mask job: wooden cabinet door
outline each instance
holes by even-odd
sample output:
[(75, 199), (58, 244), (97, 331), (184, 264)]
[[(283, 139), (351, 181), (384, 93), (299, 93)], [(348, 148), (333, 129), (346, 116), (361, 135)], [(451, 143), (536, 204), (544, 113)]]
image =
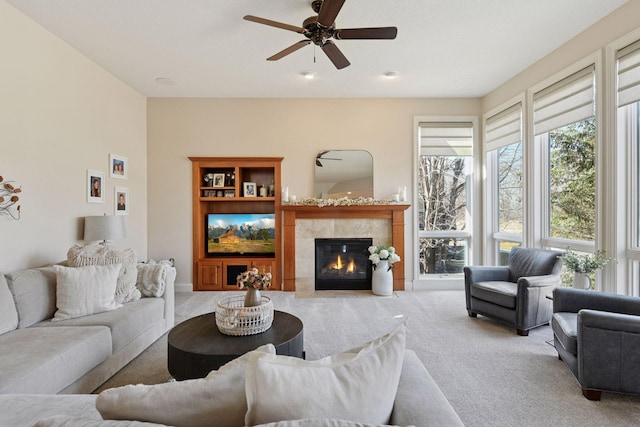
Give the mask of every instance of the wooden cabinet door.
[(199, 283), (197, 287), (198, 290), (223, 290), (223, 267), (222, 262), (208, 262), (199, 264)]

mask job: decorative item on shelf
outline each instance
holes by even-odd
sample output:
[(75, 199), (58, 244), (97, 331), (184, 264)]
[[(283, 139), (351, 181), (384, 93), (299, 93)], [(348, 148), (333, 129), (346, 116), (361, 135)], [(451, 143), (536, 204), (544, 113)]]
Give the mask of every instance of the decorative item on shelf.
[(256, 183), (254, 182), (245, 182), (244, 181), (243, 186), (244, 197), (255, 197), (257, 196)]
[(370, 246), (368, 250), (370, 254), (369, 259), (372, 263), (373, 268), (372, 279), (372, 292), (377, 295), (386, 296), (392, 295), (393, 291), (393, 283), (392, 264), (396, 262), (400, 261), (400, 256), (397, 255), (393, 246), (386, 247)]
[(203, 180), (207, 185), (208, 186), (213, 186), (214, 178), (214, 174), (212, 173), (207, 173), (203, 175)]
[(225, 174), (223, 173), (214, 173), (213, 176), (213, 182), (212, 186), (215, 187), (224, 187), (225, 185)]
[(289, 192), (288, 187), (283, 187), (282, 190), (281, 198), (282, 202), (287, 203), (289, 202)]
[(237, 276), (237, 285), (239, 289), (247, 288), (247, 292), (245, 296), (245, 307), (250, 307), (262, 304), (260, 289), (268, 289), (271, 285), (272, 277), (271, 273), (260, 273), (257, 268), (253, 268), (244, 272)]
[(260, 305), (249, 307), (244, 307), (244, 296), (240, 295), (228, 297), (220, 299), (217, 304), (215, 316), (216, 325), (221, 333), (234, 336), (243, 336), (261, 333), (269, 329), (272, 325), (274, 312), (273, 304), (270, 298), (266, 296), (262, 296)]
[(22, 192), (21, 187), (16, 187), (13, 183), (15, 181), (5, 181), (1, 175), (0, 177), (0, 215), (7, 215), (16, 220), (20, 220), (20, 205), (15, 206), (19, 200), (18, 194)]
[(593, 285), (591, 281), (590, 275), (596, 271), (603, 268), (610, 262), (617, 262), (616, 258), (606, 257), (606, 250), (599, 250), (592, 254), (580, 254), (567, 247), (566, 253), (559, 257), (562, 263), (574, 273), (573, 284), (573, 288), (584, 289), (592, 289)]
[(275, 186), (273, 180), (269, 186), (268, 191), (268, 196), (271, 197), (275, 197)]
[(259, 190), (259, 193), (260, 197), (267, 197), (267, 191), (268, 191), (266, 186), (261, 186)]

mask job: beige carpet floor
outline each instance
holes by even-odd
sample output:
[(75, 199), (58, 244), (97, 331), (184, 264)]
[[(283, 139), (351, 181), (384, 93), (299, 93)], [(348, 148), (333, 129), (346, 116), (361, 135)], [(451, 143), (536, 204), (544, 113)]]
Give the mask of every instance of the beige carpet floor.
[[(513, 329), (485, 317), (469, 318), (466, 313), (463, 291), (398, 292), (389, 297), (377, 297), (368, 292), (317, 292), (311, 297), (301, 297), (289, 292), (265, 292), (273, 299), (276, 309), (292, 313), (302, 319), (304, 326), (304, 345), (307, 359), (316, 359), (347, 349), (375, 338), (389, 331), (398, 322), (396, 315), (408, 316), (407, 348), (415, 351), (467, 426), (640, 426), (640, 397), (606, 393), (600, 402), (587, 401), (582, 395), (579, 385), (567, 367), (558, 358), (555, 349), (547, 343), (552, 337), (550, 326), (544, 326), (533, 330), (528, 337), (518, 336)], [(171, 380), (166, 365), (167, 340), (165, 335), (97, 390), (135, 383), (153, 384)], [(214, 310), (216, 301), (229, 293), (176, 292), (177, 322)], [(428, 399), (428, 396), (415, 396), (416, 399)]]

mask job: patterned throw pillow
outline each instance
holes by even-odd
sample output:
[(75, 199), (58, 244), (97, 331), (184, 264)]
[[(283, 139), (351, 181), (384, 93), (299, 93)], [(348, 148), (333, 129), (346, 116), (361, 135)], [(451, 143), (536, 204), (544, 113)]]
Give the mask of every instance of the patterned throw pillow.
[(107, 245), (93, 245), (83, 246), (75, 245), (69, 249), (67, 255), (69, 267), (79, 267), (91, 265), (101, 265), (122, 264), (117, 280), (117, 284), (115, 294), (115, 301), (119, 304), (140, 299), (141, 295), (136, 286), (137, 277), (138, 273), (137, 268), (137, 258), (135, 252), (131, 249), (122, 249)]

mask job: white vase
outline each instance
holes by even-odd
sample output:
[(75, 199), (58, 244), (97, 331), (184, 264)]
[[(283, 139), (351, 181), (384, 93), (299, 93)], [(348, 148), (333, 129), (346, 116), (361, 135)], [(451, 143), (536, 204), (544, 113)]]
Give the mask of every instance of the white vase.
[(393, 291), (393, 277), (392, 270), (387, 260), (381, 260), (375, 267), (372, 273), (372, 292), (376, 295), (387, 296), (392, 295)]
[(573, 284), (573, 288), (576, 289), (591, 289), (591, 280), (588, 274), (584, 273), (574, 272)]

